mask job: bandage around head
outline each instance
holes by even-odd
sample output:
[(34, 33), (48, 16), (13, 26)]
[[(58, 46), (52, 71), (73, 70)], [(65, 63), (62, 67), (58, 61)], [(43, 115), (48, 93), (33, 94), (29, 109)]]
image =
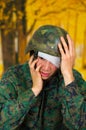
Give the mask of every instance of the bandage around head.
[(38, 56), (43, 58), (47, 60), (53, 64), (58, 68), (60, 67), (60, 57), (53, 56), (42, 52), (38, 52)]

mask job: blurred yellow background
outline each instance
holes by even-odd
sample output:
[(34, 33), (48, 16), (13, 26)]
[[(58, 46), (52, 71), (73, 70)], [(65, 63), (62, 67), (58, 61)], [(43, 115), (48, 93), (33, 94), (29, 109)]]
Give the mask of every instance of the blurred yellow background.
[[(9, 14), (13, 11), (12, 25), (8, 23), (11, 28), (10, 30), (11, 32), (14, 31), (14, 33), (17, 29), (18, 33), (18, 36), (17, 34), (15, 39), (14, 37), (15, 43), (18, 43), (18, 62), (21, 63), (25, 62), (25, 60), (29, 57), (24, 55), (24, 50), (26, 45), (31, 37), (33, 33), (38, 27), (42, 25), (49, 24), (56, 25), (62, 27), (68, 31), (74, 41), (75, 45), (76, 53), (76, 59), (75, 66), (74, 66), (82, 75), (85, 80), (86, 78), (86, 0), (44, 0), (27, 0), (24, 2), (22, 3), (21, 1), (21, 8), (23, 5), (23, 9), (20, 8), (20, 4), (18, 7), (18, 2), (17, 4), (15, 3), (19, 0), (16, 0), (16, 2), (12, 3), (12, 9), (10, 6), (10, 8), (8, 16), (9, 18), (10, 16)], [(0, 35), (0, 76), (1, 76), (4, 71), (4, 66), (3, 61), (4, 63), (3, 57), (3, 53), (2, 48), (4, 40), (3, 42), (2, 38), (3, 40), (2, 34), (1, 34)], [(3, 9), (6, 8), (8, 1), (7, 2), (3, 2), (3, 0), (1, 4), (3, 7)], [(8, 31), (8, 29), (3, 32), (5, 32), (4, 35), (6, 35)], [(2, 14), (1, 12), (0, 17), (3, 17), (3, 13)], [(2, 33), (2, 27), (0, 32), (0, 33)], [(17, 62), (13, 63), (16, 64), (16, 63)], [(22, 23), (20, 22), (23, 21)], [(10, 1), (12, 0), (8, 0)], [(25, 19), (25, 23), (24, 21)], [(17, 26), (14, 26), (15, 25)]]

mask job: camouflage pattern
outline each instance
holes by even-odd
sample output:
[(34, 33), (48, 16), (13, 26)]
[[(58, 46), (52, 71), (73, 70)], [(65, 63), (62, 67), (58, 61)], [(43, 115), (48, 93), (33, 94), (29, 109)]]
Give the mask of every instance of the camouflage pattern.
[(26, 63), (22, 65), (18, 65), (10, 68), (8, 70), (3, 76), (0, 82), (0, 130), (86, 130), (86, 83), (78, 72), (74, 70), (73, 71), (75, 77), (75, 81), (65, 87), (64, 84), (63, 78), (60, 72), (59, 72), (48, 82), (44, 83), (44, 88), (40, 94), (36, 97), (34, 95), (31, 89), (32, 85), (32, 81), (29, 68), (27, 63)]
[(38, 29), (34, 34), (28, 44), (26, 48), (25, 53), (27, 53), (32, 50), (39, 51), (49, 54), (56, 56), (60, 56), (60, 53), (57, 47), (57, 44), (60, 43), (60, 37), (63, 36), (67, 43), (66, 34), (67, 36), (67, 32), (63, 29), (59, 27), (51, 25), (45, 25), (43, 26), (42, 26), (39, 28)]

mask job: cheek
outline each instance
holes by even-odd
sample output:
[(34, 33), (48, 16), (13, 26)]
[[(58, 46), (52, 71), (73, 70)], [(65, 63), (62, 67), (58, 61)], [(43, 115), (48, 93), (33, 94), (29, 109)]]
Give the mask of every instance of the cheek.
[(57, 70), (57, 67), (56, 66), (52, 66), (51, 69), (53, 73)]
[(37, 66), (42, 65), (43, 65), (43, 61), (42, 63), (41, 59), (38, 59)]

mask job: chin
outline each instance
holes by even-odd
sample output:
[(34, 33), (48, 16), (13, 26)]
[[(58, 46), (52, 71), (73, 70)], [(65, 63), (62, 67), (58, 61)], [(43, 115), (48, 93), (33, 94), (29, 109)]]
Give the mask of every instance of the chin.
[(49, 79), (49, 77), (42, 77), (43, 80), (45, 80)]

